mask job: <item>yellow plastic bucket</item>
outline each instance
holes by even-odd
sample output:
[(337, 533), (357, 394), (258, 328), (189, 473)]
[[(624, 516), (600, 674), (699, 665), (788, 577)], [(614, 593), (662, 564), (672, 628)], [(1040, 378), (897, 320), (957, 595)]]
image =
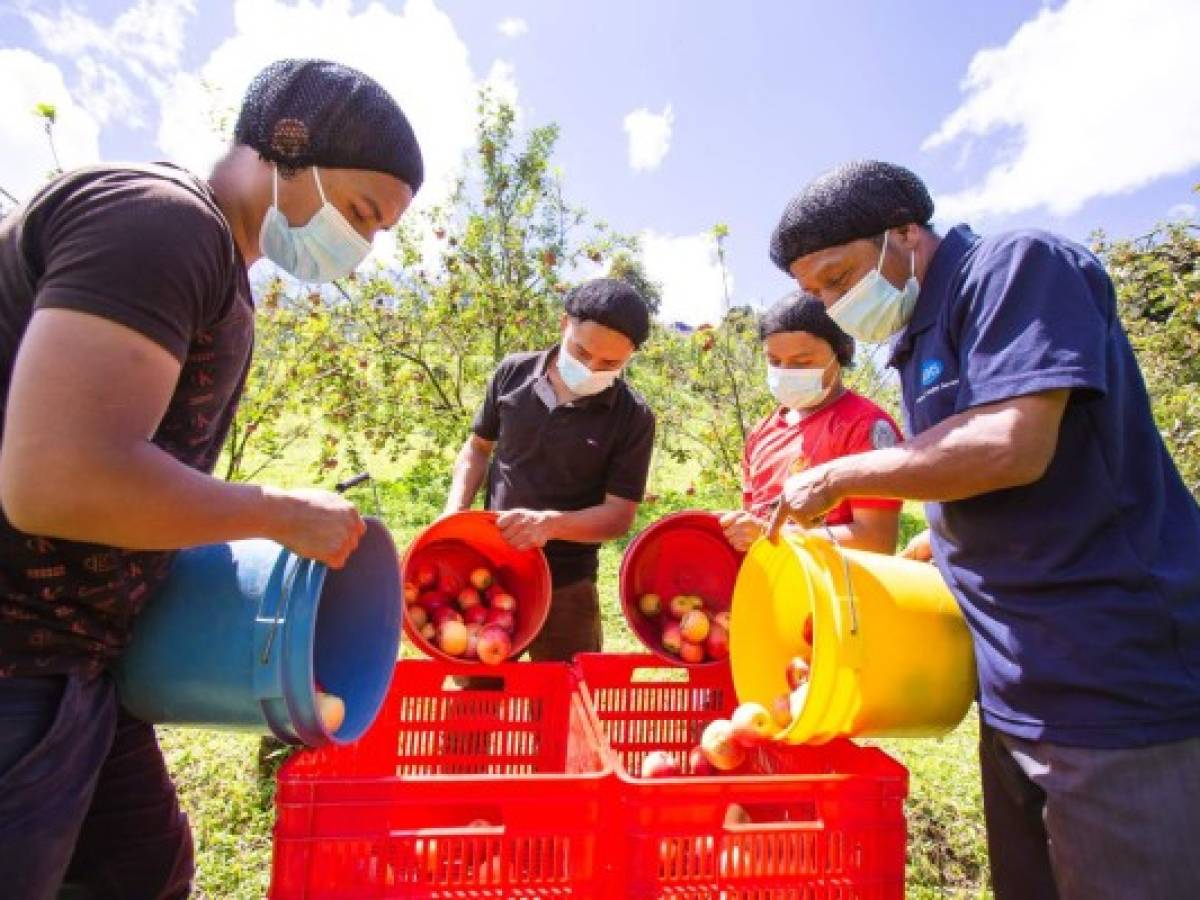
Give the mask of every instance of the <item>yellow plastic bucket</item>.
[(791, 533), (774, 542), (763, 539), (753, 545), (740, 570), (733, 594), (730, 657), (735, 688), (740, 701), (757, 701), (770, 708), (775, 699), (789, 692), (786, 673), (789, 662), (807, 648), (802, 635), (806, 618), (812, 614), (811, 670), (807, 688), (792, 695), (792, 724), (780, 737), (793, 744), (818, 744), (848, 736), (940, 736), (961, 722), (975, 694), (975, 675), (972, 642), (959, 608), (935, 566), (891, 556), (843, 549), (819, 537)]

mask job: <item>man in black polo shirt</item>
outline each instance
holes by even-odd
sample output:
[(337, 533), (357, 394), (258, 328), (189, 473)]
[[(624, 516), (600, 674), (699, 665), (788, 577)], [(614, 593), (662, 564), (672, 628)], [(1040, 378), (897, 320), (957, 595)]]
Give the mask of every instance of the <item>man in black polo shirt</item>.
[(655, 419), (645, 400), (618, 376), (649, 333), (649, 311), (642, 297), (627, 283), (613, 279), (597, 279), (579, 286), (567, 296), (561, 344), (548, 350), (513, 354), (503, 360), (492, 377), (470, 435), (459, 454), (445, 512), (467, 510), (487, 475), (486, 508), (503, 511), (498, 524), (505, 538), (517, 549), (544, 547), (551, 571), (554, 591), (548, 620), (529, 650), (533, 660), (570, 660), (577, 652), (600, 651), (602, 635), (596, 582), (599, 544), (627, 533), (644, 492), (653, 445)]

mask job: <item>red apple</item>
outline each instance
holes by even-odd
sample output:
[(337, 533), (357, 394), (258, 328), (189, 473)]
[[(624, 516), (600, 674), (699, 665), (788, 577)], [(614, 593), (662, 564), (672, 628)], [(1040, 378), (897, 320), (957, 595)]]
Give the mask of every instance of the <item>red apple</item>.
[(404, 582), (403, 589), (404, 598), (406, 604), (413, 604), (420, 598), (420, 590), (416, 584), (412, 582)]
[(705, 652), (704, 645), (686, 640), (682, 640), (679, 652), (680, 659), (689, 664), (696, 664), (704, 662), (706, 657)]
[(716, 613), (712, 616), (713, 622), (728, 631), (730, 627), (730, 612), (727, 610), (723, 610)]
[(493, 577), (491, 572), (487, 568), (480, 567), (475, 569), (470, 573), (469, 580), (472, 586), (479, 591), (484, 591), (493, 585)]
[(774, 736), (777, 730), (771, 713), (760, 703), (751, 701), (740, 704), (732, 715), (731, 720), (737, 740), (749, 748)]
[(695, 746), (689, 751), (688, 760), (688, 766), (690, 773), (694, 776), (711, 776), (716, 775), (718, 771), (708, 760), (700, 746)]
[(702, 643), (707, 637), (710, 630), (710, 621), (706, 613), (699, 610), (691, 610), (685, 614), (680, 623), (681, 636), (686, 640), (695, 643)]
[(653, 593), (647, 593), (640, 596), (638, 600), (638, 608), (643, 615), (649, 618), (657, 618), (662, 613), (662, 601), (660, 595)]
[(431, 622), (426, 622), (425, 625), (421, 626), (420, 633), (422, 637), (426, 642), (431, 643), (435, 641), (437, 634), (436, 626)]
[(680, 621), (687, 613), (693, 609), (692, 599), (689, 595), (681, 594), (672, 598), (668, 603), (667, 609), (670, 616)]
[(669, 623), (663, 629), (661, 636), (661, 642), (664, 649), (673, 654), (679, 655), (682, 647), (682, 637), (678, 623)]
[(802, 631), (803, 640), (811, 647), (814, 642), (814, 631), (813, 618), (810, 613), (805, 620)]
[(515, 618), (512, 612), (505, 610), (494, 608), (488, 611), (487, 617), (484, 621), (485, 625), (496, 626), (511, 634), (515, 629)]
[(316, 696), (317, 712), (326, 733), (333, 734), (341, 727), (345, 717), (345, 704), (341, 697), (329, 693), (319, 692)]
[(789, 688), (794, 691), (807, 681), (810, 675), (810, 668), (809, 663), (802, 657), (798, 656), (792, 658), (788, 665), (786, 672), (786, 678)]
[(488, 609), (481, 604), (480, 605), (472, 606), (463, 611), (463, 619), (466, 624), (471, 625), (482, 625), (487, 621), (489, 614)]
[(495, 580), (492, 585), (483, 592), (489, 604), (497, 595), (507, 593), (504, 587)]
[(508, 632), (501, 628), (494, 625), (484, 626), (480, 634), (476, 648), (480, 661), (486, 664), (495, 665), (502, 663), (508, 658), (512, 651), (512, 644)]
[(433, 566), (426, 564), (419, 567), (416, 574), (416, 581), (417, 587), (421, 590), (427, 590), (433, 588), (437, 580), (437, 573)]
[(701, 749), (708, 761), (718, 770), (727, 772), (738, 768), (745, 760), (746, 748), (737, 740), (732, 722), (724, 719), (717, 719), (710, 723), (702, 734)]
[(729, 652), (729, 635), (727, 629), (723, 627), (714, 621), (705, 642), (705, 649), (710, 659), (719, 660), (728, 658)]
[(515, 612), (517, 608), (517, 600), (513, 595), (506, 592), (496, 593), (491, 599), (490, 604), (492, 609), (511, 612)]
[(481, 626), (477, 624), (466, 624), (467, 636), (467, 644), (463, 654), (464, 658), (469, 659), (478, 659), (478, 654), (477, 650), (479, 638), (481, 633)]
[(434, 625), (440, 629), (445, 623), (450, 622), (463, 623), (462, 615), (457, 611), (447, 606), (440, 606), (431, 614), (430, 618)]
[(791, 704), (790, 695), (786, 694), (782, 694), (775, 698), (771, 708), (772, 716), (776, 724), (781, 730), (789, 727), (793, 720), (791, 709)]
[(414, 628), (419, 629), (430, 620), (428, 613), (424, 607), (420, 605), (414, 605), (407, 608), (407, 615)]
[(437, 582), (437, 586), (439, 590), (453, 597), (462, 589), (463, 585), (461, 577), (455, 573), (451, 572), (443, 571)]
[(642, 778), (651, 778), (674, 777), (682, 774), (679, 763), (673, 755), (663, 750), (656, 750), (647, 754), (642, 761), (641, 774)]
[(438, 645), (443, 652), (453, 656), (460, 656), (465, 652), (468, 641), (468, 633), (465, 626), (461, 621), (453, 620), (446, 620), (438, 626)]
[(432, 613), (434, 608), (442, 606), (449, 606), (452, 600), (451, 596), (437, 590), (433, 590), (422, 595), (420, 602), (428, 612)]
[(465, 587), (457, 594), (457, 601), (460, 609), (465, 612), (469, 608), (482, 605), (482, 600), (479, 591), (473, 587)]

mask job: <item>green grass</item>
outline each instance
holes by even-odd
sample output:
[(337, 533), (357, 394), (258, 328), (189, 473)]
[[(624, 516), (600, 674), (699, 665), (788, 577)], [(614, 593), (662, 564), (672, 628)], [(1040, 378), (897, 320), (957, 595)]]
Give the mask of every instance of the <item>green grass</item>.
[[(281, 757), (260, 759), (263, 745), (257, 737), (163, 727), (159, 735), (196, 837), (198, 862), (197, 898), (262, 898), (269, 880), (274, 769)], [(977, 723), (974, 712), (954, 733), (940, 740), (894, 740), (877, 742), (910, 769), (908, 895), (912, 898), (990, 898), (976, 757)], [(399, 474), (395, 465), (381, 464), (375, 474), (381, 478), (379, 502), (400, 547), (439, 511), (447, 482), (445, 473), (418, 469)], [(642, 508), (634, 532), (653, 519), (681, 508), (726, 508), (737, 501), (731, 494), (698, 483), (694, 494), (686, 493), (696, 474), (676, 468), (658, 471), (652, 489), (661, 499)], [(617, 569), (628, 538), (606, 546), (601, 553), (600, 582), (606, 651), (618, 652), (642, 649), (624, 621), (617, 597)], [(308, 471), (300, 466), (276, 466), (271, 474), (273, 482), (292, 486), (311, 482)], [(902, 539), (924, 525), (918, 506), (905, 510)], [(355, 500), (366, 510), (374, 504), (370, 487), (356, 489)]]

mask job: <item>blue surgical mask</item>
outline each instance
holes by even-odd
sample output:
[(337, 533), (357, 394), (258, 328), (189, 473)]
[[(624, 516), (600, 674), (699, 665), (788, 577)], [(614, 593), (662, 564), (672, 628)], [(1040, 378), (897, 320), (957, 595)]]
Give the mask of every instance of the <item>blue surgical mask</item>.
[(861, 278), (842, 298), (828, 308), (828, 315), (846, 332), (855, 338), (871, 343), (883, 342), (899, 331), (910, 321), (920, 288), (915, 272), (915, 250), (912, 255), (910, 275), (903, 290), (897, 288), (882, 275), (881, 271), (888, 244), (886, 231), (877, 268)]
[(569, 353), (564, 339), (557, 355), (556, 364), (559, 373), (566, 387), (576, 396), (589, 396), (597, 394), (610, 387), (621, 374), (621, 370), (593, 371)]
[(278, 171), (273, 172), (273, 202), (263, 219), (259, 238), (261, 252), (279, 267), (301, 281), (316, 283), (326, 283), (349, 275), (361, 264), (371, 250), (371, 243), (358, 234), (342, 214), (326, 200), (316, 166), (312, 168), (322, 206), (305, 225), (292, 227), (278, 207)]
[(835, 382), (825, 387), (823, 383), (825, 373), (834, 360), (820, 368), (781, 368), (768, 365), (767, 376), (767, 384), (772, 394), (781, 405), (793, 410), (809, 409), (818, 405), (827, 398)]

